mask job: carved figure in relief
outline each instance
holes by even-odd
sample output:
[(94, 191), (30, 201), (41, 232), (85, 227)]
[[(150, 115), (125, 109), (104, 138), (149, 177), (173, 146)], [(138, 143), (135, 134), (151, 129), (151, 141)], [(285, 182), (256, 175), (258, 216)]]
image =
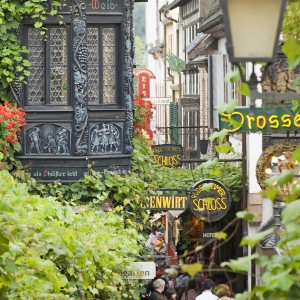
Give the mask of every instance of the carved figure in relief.
[(48, 142), (47, 142), (45, 147), (44, 145), (44, 150), (46, 150), (50, 153), (56, 154), (57, 152), (57, 144), (54, 138), (50, 133), (47, 138), (48, 138)]
[(34, 147), (38, 154), (42, 154), (42, 153), (40, 145), (41, 141), (40, 136), (40, 132), (39, 128), (36, 128), (28, 135), (30, 144), (29, 154), (31, 154), (34, 149)]
[(287, 86), (289, 77), (287, 71), (279, 68), (277, 68), (276, 72), (276, 76), (274, 82), (276, 92), (283, 93), (287, 92)]
[[(102, 134), (100, 128), (99, 130), (99, 125), (97, 125), (93, 130), (91, 134), (91, 152), (95, 153), (99, 153), (100, 140), (101, 134)], [(96, 152), (95, 150), (96, 147)]]
[(111, 124), (109, 126), (109, 138), (110, 152), (114, 151), (113, 150), (113, 148), (115, 148), (115, 152), (118, 151), (119, 137), (119, 133), (117, 129)]
[(107, 148), (109, 144), (109, 134), (110, 134), (109, 132), (108, 125), (104, 124), (102, 124), (102, 129), (100, 131), (100, 138), (101, 152), (106, 152)]
[[(283, 155), (284, 155), (284, 159), (280, 161), (278, 165), (278, 169), (281, 173), (286, 170), (288, 170), (295, 169), (296, 165), (295, 162), (292, 157), (292, 153), (290, 152), (284, 152)], [(284, 190), (287, 194), (291, 194), (291, 184), (289, 183), (287, 183), (284, 189)]]
[(57, 138), (56, 136), (57, 142), (57, 154), (65, 154), (69, 152), (67, 144), (68, 142), (68, 137), (67, 130), (64, 128), (59, 128), (56, 133), (57, 133)]
[(272, 91), (272, 83), (270, 78), (267, 74), (265, 80), (261, 83), (262, 89), (264, 92), (268, 92)]

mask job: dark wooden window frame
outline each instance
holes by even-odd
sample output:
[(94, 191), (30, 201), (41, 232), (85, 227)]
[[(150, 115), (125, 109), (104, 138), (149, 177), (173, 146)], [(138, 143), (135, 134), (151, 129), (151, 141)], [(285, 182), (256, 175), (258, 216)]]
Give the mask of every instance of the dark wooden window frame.
[[(23, 107), (29, 110), (37, 109), (38, 110), (44, 107), (61, 110), (61, 109), (72, 110), (74, 98), (73, 78), (72, 61), (73, 57), (72, 53), (73, 37), (73, 31), (71, 27), (71, 21), (67, 20), (64, 25), (59, 25), (56, 23), (49, 23), (45, 24), (45, 28), (67, 28), (67, 65), (68, 79), (67, 104), (63, 103), (62, 104), (56, 103), (50, 103), (50, 88), (49, 79), (47, 79), (47, 74), (50, 74), (50, 47), (48, 38), (45, 40), (44, 45), (45, 49), (44, 53), (45, 65), (45, 103), (28, 104), (27, 99), (28, 89), (27, 85), (23, 85), (22, 98)], [(92, 103), (88, 104), (90, 110), (97, 110), (105, 107), (105, 109), (112, 109), (121, 108), (123, 104), (122, 101), (122, 72), (118, 72), (122, 67), (122, 55), (123, 45), (117, 44), (120, 42), (122, 29), (121, 23), (115, 22), (110, 18), (104, 18), (102, 22), (99, 22), (99, 18), (95, 18), (94, 16), (88, 16), (89, 19), (87, 23), (88, 28), (92, 27), (101, 29), (104, 28), (116, 28), (116, 42), (115, 46), (116, 52), (116, 103), (103, 103), (103, 96), (101, 92), (103, 85), (103, 79), (101, 74), (102, 66), (102, 59), (99, 59), (99, 72), (100, 76), (99, 83), (99, 103)], [(21, 40), (21, 44), (28, 46), (28, 29), (34, 27), (32, 22), (24, 22), (21, 28), (20, 34)], [(102, 51), (101, 47), (101, 43), (99, 40), (99, 57), (101, 58)]]

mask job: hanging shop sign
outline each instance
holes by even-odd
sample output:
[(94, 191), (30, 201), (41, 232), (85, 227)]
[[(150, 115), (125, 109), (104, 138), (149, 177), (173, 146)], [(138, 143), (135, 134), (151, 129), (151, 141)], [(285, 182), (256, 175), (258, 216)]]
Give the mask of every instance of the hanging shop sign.
[(188, 200), (188, 196), (184, 195), (148, 195), (146, 199), (143, 203), (143, 207), (150, 210), (185, 210), (187, 207)]
[(152, 147), (152, 150), (154, 154), (154, 159), (156, 163), (162, 166), (171, 167), (180, 167), (182, 164), (182, 146), (178, 145), (167, 144), (164, 144), (160, 145), (156, 145)]
[(150, 80), (151, 78), (155, 78), (155, 76), (149, 69), (144, 68), (137, 70), (134, 74), (134, 75), (138, 80), (138, 92), (139, 96), (144, 98), (146, 97), (150, 97)]
[(293, 111), (292, 106), (281, 106), (279, 107), (262, 107), (256, 108), (252, 110), (247, 107), (241, 107), (237, 108), (231, 113), (224, 113), (219, 116), (219, 129), (227, 129), (229, 133), (238, 132), (240, 133), (245, 132), (269, 132), (280, 131), (299, 130), (300, 126), (300, 113)]
[(226, 187), (221, 183), (213, 179), (206, 179), (198, 182), (192, 187), (192, 191), (190, 195), (189, 203), (189, 207), (194, 216), (206, 222), (213, 222), (217, 221), (221, 219), (226, 215), (229, 210), (231, 203), (231, 198), (229, 193)]
[(156, 274), (156, 266), (154, 262), (133, 262), (131, 265), (131, 270), (129, 271), (125, 271), (125, 270), (121, 272), (123, 278), (126, 279), (151, 279), (155, 278)]

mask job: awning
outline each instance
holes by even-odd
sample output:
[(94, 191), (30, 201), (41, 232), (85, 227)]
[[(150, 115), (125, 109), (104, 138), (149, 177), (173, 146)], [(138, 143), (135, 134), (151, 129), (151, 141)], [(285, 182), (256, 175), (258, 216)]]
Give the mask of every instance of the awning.
[(189, 45), (187, 45), (186, 52), (188, 53), (194, 49), (198, 44), (208, 36), (209, 35), (201, 33), (197, 35), (196, 38), (193, 39)]

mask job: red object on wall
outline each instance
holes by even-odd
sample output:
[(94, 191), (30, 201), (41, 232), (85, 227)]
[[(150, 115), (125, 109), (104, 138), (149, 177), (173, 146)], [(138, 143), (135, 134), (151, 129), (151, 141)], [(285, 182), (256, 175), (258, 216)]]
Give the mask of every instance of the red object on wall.
[(141, 97), (145, 98), (149, 98), (150, 96), (150, 80), (151, 78), (155, 78), (155, 76), (149, 69), (144, 68), (137, 70), (134, 74), (134, 75), (138, 80), (138, 95)]

